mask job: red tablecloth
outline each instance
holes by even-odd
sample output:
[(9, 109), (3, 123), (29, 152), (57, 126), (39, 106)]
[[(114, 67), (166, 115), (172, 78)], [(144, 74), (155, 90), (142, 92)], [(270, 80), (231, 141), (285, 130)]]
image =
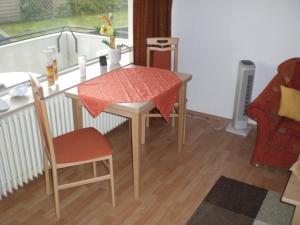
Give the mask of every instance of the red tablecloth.
[(79, 97), (92, 116), (96, 116), (102, 112), (108, 105), (115, 103), (124, 103), (137, 102), (152, 101), (166, 120), (168, 120), (172, 111), (174, 103), (178, 97), (179, 90), (182, 82), (173, 72), (166, 70), (156, 68), (142, 67), (137, 67), (135, 68), (124, 68), (111, 72), (79, 85), (78, 88)]

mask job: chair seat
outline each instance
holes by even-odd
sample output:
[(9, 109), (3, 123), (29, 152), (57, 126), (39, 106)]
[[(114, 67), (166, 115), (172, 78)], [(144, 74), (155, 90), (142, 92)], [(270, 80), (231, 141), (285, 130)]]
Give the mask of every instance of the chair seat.
[(103, 135), (94, 128), (90, 127), (91, 128), (85, 128), (70, 132), (57, 137), (53, 138), (53, 142), (56, 160), (56, 163), (59, 164), (75, 162), (88, 160), (102, 157), (107, 156), (112, 154), (112, 147)]

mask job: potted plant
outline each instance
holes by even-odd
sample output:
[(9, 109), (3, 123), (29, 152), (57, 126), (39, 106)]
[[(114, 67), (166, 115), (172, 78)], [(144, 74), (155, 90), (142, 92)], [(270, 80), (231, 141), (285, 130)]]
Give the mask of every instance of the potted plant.
[(100, 31), (100, 35), (107, 36), (109, 37), (109, 40), (105, 39), (102, 42), (110, 48), (108, 52), (108, 56), (110, 61), (114, 64), (118, 64), (120, 62), (121, 56), (121, 48), (126, 47), (128, 47), (126, 45), (122, 44), (120, 44), (116, 45), (115, 40), (117, 33), (113, 26), (113, 16), (110, 12), (108, 16), (104, 15), (100, 16), (100, 19), (104, 21), (105, 23), (101, 26)]

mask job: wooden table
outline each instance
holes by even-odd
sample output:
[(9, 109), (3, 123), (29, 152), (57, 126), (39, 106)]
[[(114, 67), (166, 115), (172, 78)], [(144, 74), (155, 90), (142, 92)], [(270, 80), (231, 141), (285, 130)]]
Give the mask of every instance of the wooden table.
[[(148, 112), (156, 106), (151, 102), (138, 102), (136, 103), (121, 103), (113, 104), (106, 108), (105, 111), (106, 112), (126, 117), (131, 119), (132, 144), (133, 162), (134, 195), (135, 199), (139, 199), (140, 188), (140, 157), (141, 135), (142, 126), (144, 126), (142, 119), (143, 114)], [(178, 129), (178, 152), (182, 152), (184, 126), (185, 121), (186, 93), (186, 85), (189, 80), (191, 80), (192, 76), (188, 74), (181, 73), (177, 73), (178, 77), (183, 81), (179, 94)], [(82, 110), (82, 104), (78, 95), (77, 86), (65, 92), (66, 97), (72, 98), (73, 113), (74, 125), (75, 130), (83, 127)]]
[[(285, 190), (282, 197), (282, 201), (296, 206), (294, 214), (292, 224), (290, 225), (299, 225), (300, 223), (300, 180), (292, 173), (289, 180)], [(300, 157), (297, 159), (300, 160)]]

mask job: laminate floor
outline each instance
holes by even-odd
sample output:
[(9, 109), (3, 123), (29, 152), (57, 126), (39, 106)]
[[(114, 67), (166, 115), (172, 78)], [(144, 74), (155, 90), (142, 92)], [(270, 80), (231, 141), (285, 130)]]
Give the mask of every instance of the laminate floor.
[[(44, 177), (41, 176), (0, 201), (0, 225), (8, 225), (29, 224), (27, 225), (56, 224), (66, 225), (75, 224), (84, 224), (91, 225), (102, 224), (106, 225), (110, 224), (117, 225), (121, 224), (130, 225), (159, 224), (166, 225), (185, 224), (200, 204), (210, 189), (221, 175), (271, 190), (282, 193), (289, 177), (288, 169), (279, 169), (267, 167), (254, 167), (249, 164), (255, 142), (256, 130), (252, 130), (249, 136), (245, 138), (219, 130), (214, 130), (208, 122), (202, 119), (192, 117), (188, 117), (187, 124), (186, 143), (181, 154), (177, 154), (177, 144), (176, 129), (159, 119), (153, 119), (147, 133), (146, 145), (142, 148), (141, 179), (141, 195), (138, 201), (134, 200), (133, 193), (132, 161), (131, 146), (128, 131), (128, 123), (110, 133), (108, 137), (114, 148), (114, 163), (116, 198), (116, 207), (112, 208), (108, 182), (102, 182), (60, 191), (61, 220), (56, 219), (53, 196), (45, 193)], [(92, 165), (87, 165), (77, 169), (72, 168), (60, 171), (61, 182), (85, 176), (92, 176)], [(104, 168), (99, 167), (97, 172), (104, 173)]]

